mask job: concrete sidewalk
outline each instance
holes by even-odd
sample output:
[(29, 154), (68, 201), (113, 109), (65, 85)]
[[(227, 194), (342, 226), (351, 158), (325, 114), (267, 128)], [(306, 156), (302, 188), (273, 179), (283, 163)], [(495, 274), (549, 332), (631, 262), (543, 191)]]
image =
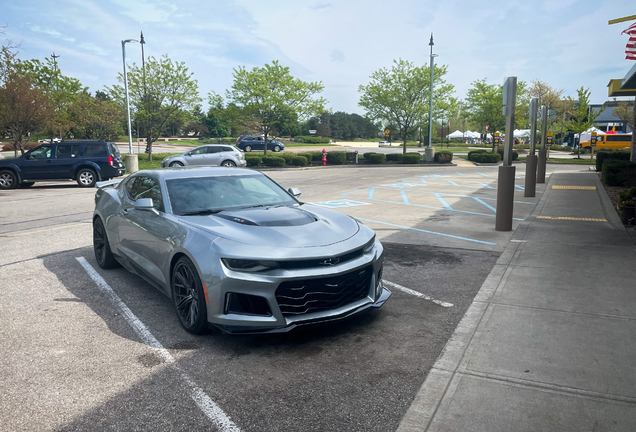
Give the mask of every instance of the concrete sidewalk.
[(521, 224), (430, 372), (399, 428), (399, 432), (416, 431), (636, 431), (636, 250), (634, 242), (622, 225), (596, 173), (557, 174), (551, 176), (546, 191), (531, 217)]

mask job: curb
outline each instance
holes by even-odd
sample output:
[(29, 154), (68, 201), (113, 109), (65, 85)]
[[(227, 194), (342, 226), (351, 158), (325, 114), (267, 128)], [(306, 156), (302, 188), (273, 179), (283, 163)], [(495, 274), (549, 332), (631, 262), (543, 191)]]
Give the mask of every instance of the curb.
[(333, 169), (344, 168), (348, 169), (353, 168), (389, 168), (404, 167), (409, 168), (420, 167), (424, 168), (439, 167), (455, 167), (458, 165), (451, 163), (438, 164), (436, 163), (421, 163), (417, 164), (360, 164), (336, 165), (304, 167), (273, 168), (263, 167), (252, 168), (254, 167), (248, 167), (246, 168), (262, 171), (275, 171), (306, 170), (329, 169)]
[(544, 207), (556, 175), (550, 175), (544, 193), (532, 214), (517, 227), (511, 239), (482, 285), (465, 314), (428, 373), (425, 380), (416, 395), (411, 405), (399, 425), (397, 432), (419, 432), (426, 431), (448, 391), (451, 381), (456, 374), (460, 364), (477, 329), (490, 305), (492, 297), (500, 285), (506, 282), (509, 267), (516, 256), (520, 245), (518, 241), (524, 237), (530, 224)]

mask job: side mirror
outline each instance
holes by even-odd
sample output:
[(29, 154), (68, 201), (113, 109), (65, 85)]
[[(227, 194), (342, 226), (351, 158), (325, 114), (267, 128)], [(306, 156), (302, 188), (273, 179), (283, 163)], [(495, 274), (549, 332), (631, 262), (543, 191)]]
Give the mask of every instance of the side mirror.
[(292, 196), (296, 197), (296, 198), (300, 196), (302, 192), (301, 192), (299, 188), (292, 187), (294, 188), (289, 188), (288, 191)]
[(142, 198), (140, 199), (139, 199), (135, 202), (134, 207), (136, 210), (145, 211), (150, 211), (154, 210), (154, 206), (153, 199), (151, 198)]

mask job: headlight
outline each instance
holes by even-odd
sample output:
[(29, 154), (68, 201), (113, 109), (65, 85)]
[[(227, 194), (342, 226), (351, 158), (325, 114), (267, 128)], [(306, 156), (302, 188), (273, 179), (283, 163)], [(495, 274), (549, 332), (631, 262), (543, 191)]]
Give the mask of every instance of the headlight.
[(257, 272), (275, 269), (279, 267), (278, 263), (274, 261), (254, 260), (250, 260), (227, 258), (223, 258), (222, 261), (224, 265), (228, 268), (232, 270), (250, 272)]
[(365, 254), (369, 253), (374, 250), (376, 237), (375, 234), (372, 239), (363, 247), (363, 253)]

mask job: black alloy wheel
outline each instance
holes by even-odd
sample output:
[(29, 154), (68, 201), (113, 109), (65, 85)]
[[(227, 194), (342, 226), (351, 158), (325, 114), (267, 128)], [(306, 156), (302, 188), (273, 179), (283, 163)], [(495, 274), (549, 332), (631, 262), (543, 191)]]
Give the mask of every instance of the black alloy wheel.
[(104, 269), (111, 269), (119, 266), (119, 264), (114, 257), (111, 251), (106, 231), (101, 218), (97, 217), (93, 223), (93, 241), (95, 257), (99, 266)]
[(5, 171), (0, 171), (0, 189), (14, 189), (17, 185), (17, 177), (12, 171), (8, 170), (3, 170)]
[(179, 321), (186, 331), (195, 334), (203, 334), (207, 329), (207, 310), (203, 286), (196, 269), (192, 262), (185, 256), (179, 259), (173, 270), (171, 281), (174, 305)]

